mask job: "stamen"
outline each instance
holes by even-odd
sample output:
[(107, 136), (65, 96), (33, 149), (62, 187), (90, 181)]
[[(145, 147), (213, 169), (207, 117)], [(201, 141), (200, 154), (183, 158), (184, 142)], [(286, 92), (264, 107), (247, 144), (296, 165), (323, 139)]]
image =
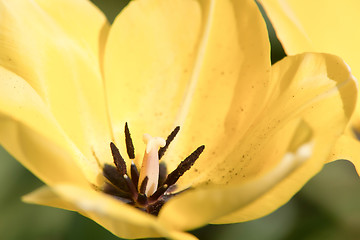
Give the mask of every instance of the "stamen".
[(156, 190), (154, 194), (150, 197), (150, 200), (153, 201), (157, 199), (166, 192), (169, 188), (175, 184), (180, 177), (188, 170), (189, 170), (198, 158), (203, 151), (205, 147), (204, 145), (201, 146), (197, 148), (197, 149), (178, 165), (178, 167), (168, 175), (162, 186)]
[(112, 153), (114, 161), (114, 163), (116, 166), (120, 174), (122, 175), (126, 174), (126, 164), (118, 149), (112, 141), (110, 144), (110, 146)]
[(137, 201), (136, 202), (141, 206), (145, 206), (148, 202), (147, 196), (144, 194), (139, 193), (137, 197)]
[(178, 126), (170, 133), (171, 134), (167, 137), (165, 146), (160, 148), (158, 152), (158, 156), (160, 160), (161, 159), (167, 149), (169, 145), (175, 137), (179, 131), (180, 130), (180, 126)]
[(107, 183), (106, 183), (103, 189), (103, 192), (117, 197), (118, 198), (122, 198), (119, 200), (126, 201), (124, 202), (128, 203), (132, 202), (131, 198), (132, 196), (131, 194), (120, 189), (119, 189), (111, 184)]
[(115, 167), (107, 164), (105, 164), (103, 169), (103, 173), (104, 177), (110, 181), (115, 187), (126, 192), (129, 192), (130, 189), (129, 189), (127, 184), (124, 178), (123, 177)]
[[(148, 134), (144, 134), (144, 140), (146, 147), (141, 168), (140, 173), (132, 160), (129, 174), (127, 171), (126, 163), (119, 150), (113, 142), (110, 143), (110, 146), (114, 161), (115, 167), (104, 163), (103, 168), (103, 175), (108, 181), (105, 182), (101, 189), (105, 193), (111, 195), (123, 202), (131, 205), (150, 214), (157, 216), (165, 203), (172, 197), (187, 189), (174, 193), (177, 186), (175, 184), (178, 180), (186, 171), (190, 169), (204, 149), (204, 145), (199, 147), (184, 160), (179, 164), (177, 168), (168, 175), (166, 166), (163, 162), (159, 164), (159, 159), (163, 156), (169, 145), (173, 140), (181, 128), (178, 126), (171, 132), (166, 141), (159, 137), (152, 137)], [(128, 125), (129, 124), (125, 123), (125, 141), (128, 155), (130, 159), (135, 159), (135, 152)], [(100, 163), (93, 150), (94, 157), (100, 166)]]
[(198, 158), (203, 151), (205, 147), (203, 144), (202, 146), (198, 147), (193, 153), (189, 155), (186, 159), (182, 161), (176, 169), (168, 175), (164, 183), (170, 186), (176, 183), (179, 178), (188, 170), (189, 170)]
[(140, 186), (139, 192), (142, 194), (145, 194), (146, 187), (148, 182), (149, 178), (146, 176), (142, 182)]
[(138, 193), (136, 188), (130, 178), (125, 174), (123, 176), (125, 180), (127, 185), (131, 192), (133, 196), (133, 197), (137, 197)]
[(134, 159), (135, 157), (135, 153), (134, 146), (132, 141), (130, 132), (128, 126), (127, 121), (125, 124), (125, 140), (127, 151), (127, 153), (130, 159)]
[(148, 206), (147, 209), (149, 213), (153, 215), (158, 216), (159, 213), (162, 207), (165, 203), (167, 201), (161, 200), (160, 200), (156, 202), (155, 203)]
[(167, 184), (162, 185), (160, 188), (159, 188), (156, 190), (154, 194), (150, 196), (150, 201), (154, 201), (158, 199), (158, 198), (164, 194), (169, 187)]
[(159, 177), (158, 186), (164, 185), (163, 184), (166, 178), (167, 174), (167, 168), (165, 163), (164, 162), (160, 162), (159, 167)]
[(135, 186), (138, 186), (139, 177), (139, 173), (137, 168), (135, 164), (132, 161), (131, 166), (131, 170), (130, 168), (131, 174), (131, 179)]

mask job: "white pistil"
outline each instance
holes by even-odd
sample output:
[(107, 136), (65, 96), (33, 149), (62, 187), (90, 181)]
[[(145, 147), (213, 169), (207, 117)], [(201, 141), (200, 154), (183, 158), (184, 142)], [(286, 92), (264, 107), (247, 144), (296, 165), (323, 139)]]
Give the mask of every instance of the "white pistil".
[(140, 173), (138, 185), (138, 189), (140, 190), (141, 184), (147, 175), (148, 180), (145, 192), (146, 196), (151, 196), (157, 189), (158, 185), (159, 171), (159, 163), (158, 152), (159, 148), (165, 146), (166, 142), (163, 138), (157, 137), (153, 137), (148, 134), (144, 134), (143, 139), (146, 145), (146, 147)]

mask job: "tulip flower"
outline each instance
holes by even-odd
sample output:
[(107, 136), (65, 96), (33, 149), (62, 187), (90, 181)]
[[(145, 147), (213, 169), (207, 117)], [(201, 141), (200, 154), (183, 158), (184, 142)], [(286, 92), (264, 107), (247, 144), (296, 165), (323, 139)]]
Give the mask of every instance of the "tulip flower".
[(346, 64), (339, 57), (329, 54), (309, 53), (286, 57), (271, 67), (269, 41), (265, 23), (255, 3), (250, 0), (197, 1), (193, 0), (133, 0), (117, 17), (111, 27), (102, 12), (85, 0), (0, 0), (0, 142), (6, 150), (44, 182), (45, 186), (25, 196), (24, 201), (75, 211), (93, 220), (119, 237), (128, 238), (164, 237), (172, 239), (196, 239), (186, 231), (211, 223), (220, 224), (247, 221), (261, 217), (275, 210), (287, 202), (307, 181), (319, 171), (327, 160), (337, 139), (342, 135), (354, 111), (358, 92), (356, 83)]

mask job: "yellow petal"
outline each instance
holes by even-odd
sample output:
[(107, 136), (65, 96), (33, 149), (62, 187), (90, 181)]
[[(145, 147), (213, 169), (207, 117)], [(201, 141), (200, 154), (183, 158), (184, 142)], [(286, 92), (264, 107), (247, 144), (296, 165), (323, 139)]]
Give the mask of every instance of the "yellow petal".
[[(287, 123), (301, 117), (316, 131), (320, 130), (326, 135), (330, 134), (329, 139), (332, 146), (335, 137), (342, 133), (353, 111), (357, 87), (345, 63), (337, 57), (330, 55), (304, 54), (289, 58), (274, 66), (272, 70), (272, 81), (273, 85), (270, 96), (267, 100), (268, 104), (255, 122), (251, 124), (243, 126), (247, 131), (238, 142), (234, 142), (234, 146), (228, 154), (224, 153), (225, 158), (220, 161), (216, 168), (211, 168), (210, 163), (207, 167), (208, 171), (199, 169), (205, 173), (209, 183), (222, 184), (233, 180), (234, 176), (250, 177), (265, 172), (274, 167), (288, 147), (288, 143), (291, 139), (293, 126)], [(288, 125), (288, 129), (282, 133), (278, 132), (280, 128)], [(338, 93), (338, 87), (343, 92), (349, 91), (347, 95)], [(206, 162), (212, 162), (214, 158), (209, 157)], [(333, 132), (323, 127), (333, 128)], [(334, 109), (330, 108), (333, 104)]]
[(262, 197), (242, 209), (217, 220), (213, 223), (227, 223), (252, 220), (263, 216), (275, 210), (286, 202), (313, 176), (318, 172), (327, 160), (333, 146), (338, 138), (343, 132), (354, 110), (357, 96), (357, 87), (356, 82), (348, 71), (347, 65), (339, 58), (335, 56), (323, 54), (304, 54), (292, 57), (288, 57), (274, 65), (272, 72), (272, 78), (275, 82), (276, 78), (280, 82), (275, 89), (273, 101), (270, 109), (274, 112), (265, 114), (269, 118), (276, 116), (283, 120), (299, 117), (303, 118), (310, 126), (313, 131), (314, 150), (310, 159), (292, 174), (281, 182)]
[[(285, 203), (313, 176), (318, 172), (326, 161), (332, 147), (336, 140), (343, 132), (354, 109), (357, 95), (356, 83), (349, 72), (346, 64), (339, 58), (331, 55), (321, 54), (303, 54), (284, 59), (273, 66), (271, 80), (275, 83), (268, 100), (268, 104), (256, 122), (252, 125), (245, 138), (237, 144), (233, 151), (218, 168), (211, 170), (209, 178), (214, 187), (205, 190), (201, 188), (180, 196), (167, 204), (162, 211), (160, 217), (164, 217), (164, 221), (186, 229), (200, 226), (210, 220), (216, 223), (228, 223), (251, 220), (266, 215)], [(238, 185), (239, 193), (246, 195), (245, 190), (240, 190), (245, 182), (266, 175), (278, 166), (279, 162), (287, 153), (310, 137), (301, 130), (295, 131), (298, 123), (302, 118), (312, 129), (313, 152), (307, 162), (296, 169), (289, 176), (283, 175), (284, 179), (275, 179), (270, 186), (259, 180), (265, 184), (263, 189), (259, 188), (264, 195), (250, 199), (246, 198), (254, 195), (240, 197), (235, 200), (231, 196), (230, 191), (236, 191)], [(180, 213), (182, 208), (186, 208), (186, 213), (193, 212), (187, 215)], [(216, 209), (214, 204), (221, 204), (226, 207)], [(207, 207), (215, 209), (208, 212)], [(229, 189), (223, 186), (229, 184)], [(205, 207), (200, 207), (202, 201)], [(175, 215), (174, 219), (167, 217)], [(204, 201), (209, 201), (208, 206)], [(220, 188), (215, 185), (220, 184)], [(192, 221), (193, 217), (197, 221)]]
[(138, 238), (161, 237), (178, 240), (197, 240), (193, 235), (167, 228), (162, 224), (153, 216), (140, 211), (129, 205), (122, 203), (118, 200), (102, 193), (89, 190), (68, 185), (59, 185), (52, 188), (46, 187), (41, 188), (23, 197), (23, 200), (27, 202), (61, 208), (78, 212), (85, 216), (90, 218), (119, 237), (130, 239)]
[(22, 201), (32, 204), (37, 204), (58, 208), (65, 209), (71, 211), (77, 211), (77, 207), (72, 203), (67, 201), (62, 198), (61, 198), (48, 186), (43, 186), (32, 192), (22, 197)]
[[(350, 66), (356, 78), (360, 79), (360, 31), (357, 24), (360, 22), (359, 8), (360, 10), (360, 2), (356, 0), (333, 1), (323, 0), (311, 1), (313, 0), (260, 0), (275, 29), (276, 33), (282, 44), (287, 54), (291, 55), (303, 52), (325, 52), (334, 54), (343, 58)], [(354, 121), (354, 126), (360, 131), (360, 104), (357, 109)]]
[(42, 180), (48, 184), (63, 183), (86, 184), (84, 175), (74, 160), (72, 159), (81, 157), (77, 150), (68, 139), (40, 97), (28, 83), (8, 70), (0, 67), (0, 144), (33, 173)]
[[(299, 147), (292, 152), (287, 153), (276, 167), (263, 176), (251, 180), (239, 185), (230, 184), (227, 186), (223, 186), (200, 188), (186, 192), (175, 198), (165, 205), (160, 214), (159, 218), (166, 224), (182, 229), (190, 229), (202, 226), (211, 221), (226, 214), (230, 214), (235, 210), (247, 205), (258, 198), (278, 183), (311, 156), (312, 152), (312, 142), (303, 142), (303, 138)], [(310, 132), (309, 126), (301, 123), (297, 124), (297, 129), (294, 135), (295, 141), (298, 142), (297, 135), (303, 131)]]
[[(157, 136), (166, 137), (177, 124), (181, 126), (180, 132), (168, 150), (163, 159), (171, 171), (182, 160), (200, 145), (205, 144), (206, 149), (194, 168), (182, 177), (181, 182), (186, 185), (196, 182), (201, 168), (213, 167), (226, 155), (231, 144), (238, 141), (242, 132), (247, 131), (242, 127), (247, 123), (252, 122), (266, 101), (261, 96), (266, 95), (268, 87), (270, 62), (269, 57), (269, 45), (265, 23), (254, 1), (230, 1), (158, 0), (133, 1), (116, 19), (110, 32), (105, 55), (105, 81), (109, 100), (111, 119), (114, 126), (114, 134), (123, 142), (124, 121), (129, 121), (138, 156), (142, 154), (144, 147), (141, 141), (142, 134), (147, 133)], [(206, 160), (212, 158), (212, 163)], [(239, 134), (232, 134), (236, 130)]]
[(108, 27), (105, 16), (89, 2), (84, 0), (49, 1), (43, 0), (36, 1), (18, 0), (11, 1), (4, 0), (0, 2), (0, 14), (2, 19), (0, 23), (0, 64), (23, 78), (41, 97), (66, 133), (87, 158), (92, 158), (92, 147), (100, 159), (110, 158), (108, 145), (111, 138), (99, 61), (102, 54)]
[(356, 139), (351, 136), (345, 135), (343, 135), (338, 139), (330, 157), (330, 161), (332, 161), (342, 159), (351, 160), (351, 161), (355, 166), (357, 172), (360, 176), (360, 141)]

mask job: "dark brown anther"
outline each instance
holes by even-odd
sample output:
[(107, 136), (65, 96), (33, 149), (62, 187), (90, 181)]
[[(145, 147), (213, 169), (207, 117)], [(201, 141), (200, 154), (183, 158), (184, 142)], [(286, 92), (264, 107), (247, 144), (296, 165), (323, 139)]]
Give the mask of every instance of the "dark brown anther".
[(113, 185), (109, 183), (105, 183), (105, 185), (103, 188), (103, 192), (105, 193), (116, 197), (124, 202), (129, 203), (133, 202), (131, 199), (132, 195), (128, 192), (126, 192)]
[(146, 189), (149, 178), (148, 180), (148, 176), (146, 176), (143, 180), (140, 187), (139, 192), (141, 194), (145, 194)]
[(139, 173), (137, 168), (135, 164), (132, 161), (131, 168), (131, 179), (132, 181), (135, 186), (138, 186), (139, 177)]
[[(152, 194), (147, 190), (149, 179), (147, 175), (141, 183), (138, 169), (132, 160), (135, 158), (135, 151), (128, 124), (125, 122), (125, 140), (127, 152), (131, 166), (128, 174), (126, 163), (119, 150), (113, 142), (110, 143), (110, 146), (114, 161), (115, 166), (106, 164), (102, 166), (93, 151), (93, 154), (99, 165), (101, 167), (103, 167), (103, 174), (107, 181), (100, 187), (94, 189), (99, 190), (110, 195), (117, 199), (138, 209), (153, 215), (158, 216), (164, 204), (172, 197), (188, 189), (181, 189), (181, 191), (177, 191), (177, 185), (175, 184), (184, 173), (190, 169), (203, 151), (205, 147), (204, 145), (199, 147), (180, 163), (176, 169), (169, 174), (167, 174), (167, 168), (164, 162), (160, 162), (159, 169), (158, 184), (158, 188), (154, 190)], [(173, 140), (174, 140), (180, 129), (178, 125), (170, 134), (166, 140), (165, 146), (159, 149), (158, 154), (159, 160), (164, 154)]]
[(144, 194), (139, 193), (137, 197), (137, 198), (136, 202), (140, 205), (144, 206), (148, 203), (148, 199), (146, 195)]
[(163, 162), (162, 161), (159, 165), (159, 175), (158, 186), (164, 185), (163, 184), (166, 178), (167, 174), (167, 168), (165, 163)]
[(130, 191), (134, 197), (138, 195), (138, 192), (136, 188), (130, 178), (125, 174), (123, 176), (129, 189), (130, 189)]
[(158, 152), (158, 156), (160, 160), (162, 156), (163, 156), (169, 145), (173, 140), (179, 131), (180, 130), (180, 126), (177, 126), (170, 134), (167, 138), (166, 140), (166, 144), (165, 146), (160, 148)]
[(130, 191), (130, 189), (129, 189), (125, 179), (124, 178), (119, 172), (116, 167), (106, 164), (105, 164), (103, 169), (103, 173), (104, 177), (108, 179), (114, 186), (126, 192)]
[(147, 209), (148, 213), (149, 213), (153, 215), (158, 216), (159, 213), (162, 207), (165, 203), (167, 201), (161, 200), (159, 200), (152, 204), (147, 207)]
[(117, 168), (117, 169), (121, 175), (127, 174), (126, 173), (126, 164), (118, 149), (112, 141), (110, 144), (110, 146), (112, 153), (114, 161), (114, 163)]
[(127, 121), (125, 124), (125, 140), (127, 151), (127, 153), (130, 159), (134, 159), (135, 157), (135, 153), (134, 146), (132, 141), (130, 132), (128, 126)]
[(149, 201), (154, 201), (158, 199), (158, 198), (164, 194), (169, 187), (167, 184), (165, 184), (163, 185), (155, 191), (153, 195), (151, 195), (149, 199), (151, 200)]
[(203, 145), (199, 147), (191, 154), (184, 160), (179, 164), (177, 168), (168, 175), (164, 183), (170, 186), (176, 183), (179, 178), (188, 170), (189, 170), (198, 158), (203, 151), (205, 147), (204, 145)]

